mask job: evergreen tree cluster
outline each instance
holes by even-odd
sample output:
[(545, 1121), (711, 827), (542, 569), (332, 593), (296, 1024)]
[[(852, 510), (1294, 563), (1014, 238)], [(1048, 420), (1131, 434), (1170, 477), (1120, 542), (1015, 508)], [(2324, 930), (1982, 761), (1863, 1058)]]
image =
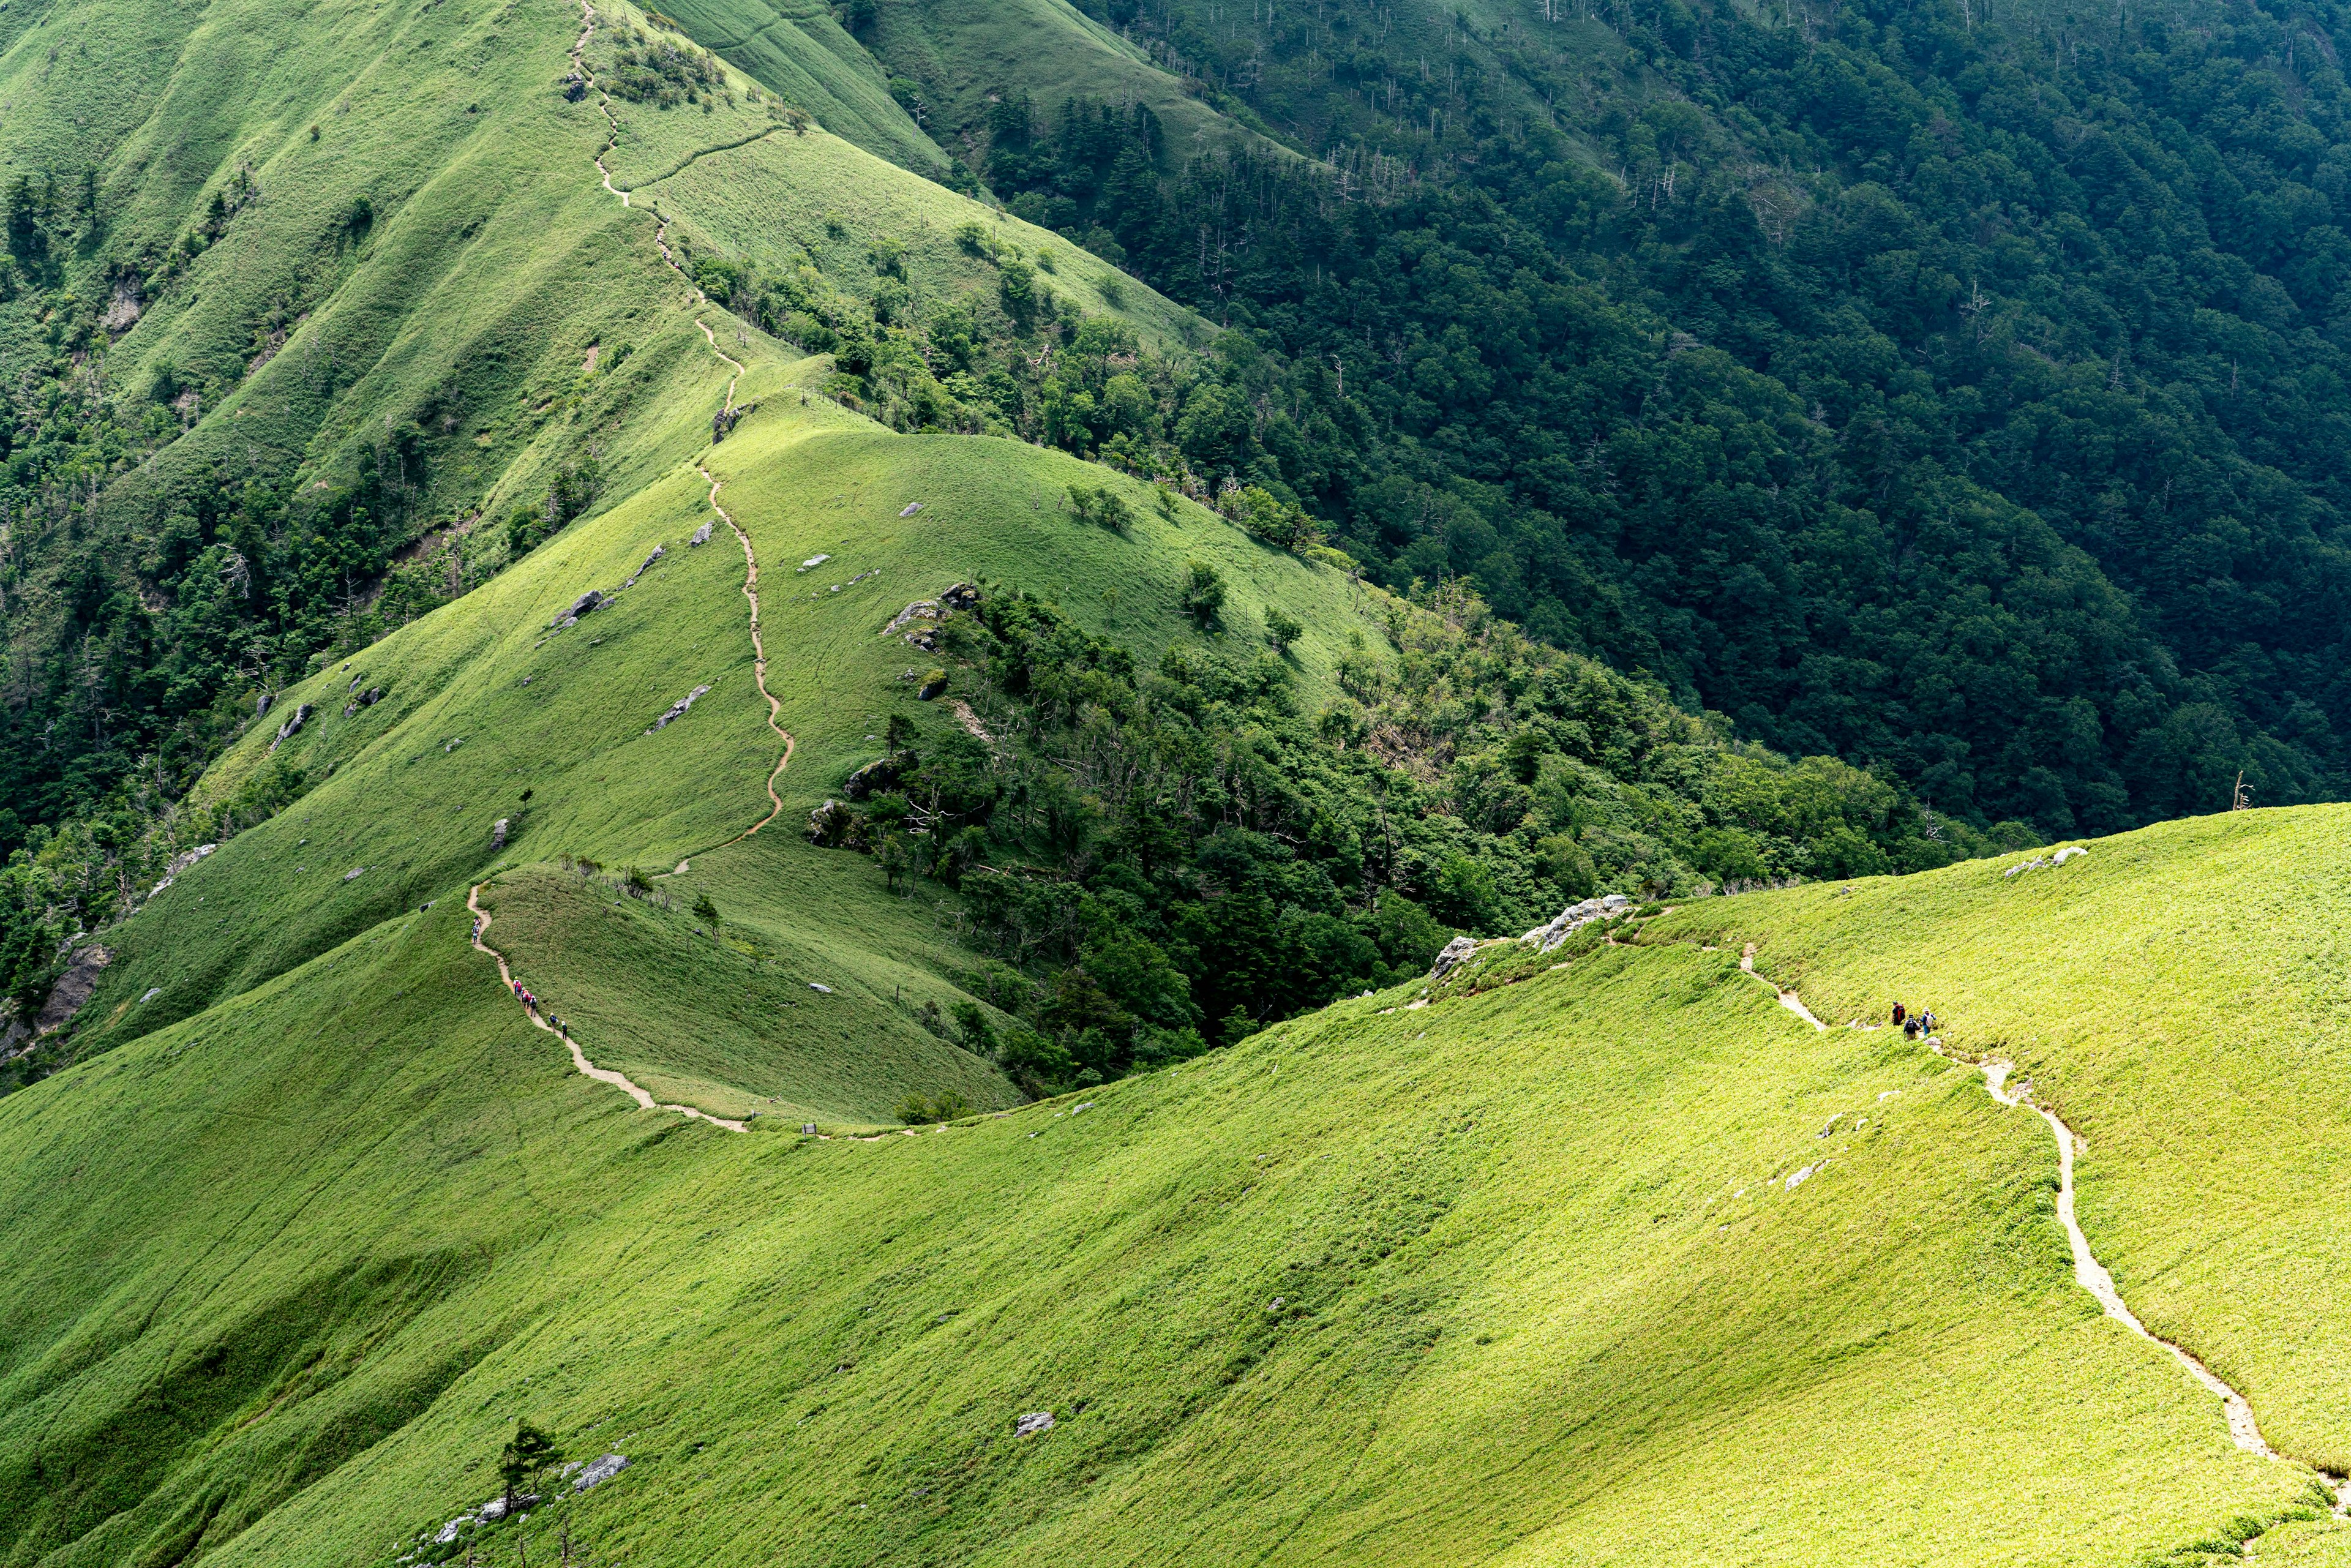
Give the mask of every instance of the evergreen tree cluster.
[(1234, 328), (1175, 438), (1190, 466), (1301, 505), (1390, 586), (1460, 577), (1542, 639), (1658, 678), (1683, 705), (1721, 711), (1771, 747), (1890, 768), (1939, 810), (1979, 825), (2022, 816), (2053, 835), (2225, 808), (2240, 768), (2263, 804), (2342, 796), (2351, 786), (2344, 474), (2351, 469), (2351, 105), (2337, 59), (2343, 7), (2229, 5), (2044, 18), (1961, 1), (1797, 8), (1546, 3), (1498, 26), (1349, 5), (1252, 7), (1095, 5), (1217, 103), (1313, 155), (1180, 157), (1147, 108), (1002, 94), (967, 131), (987, 179), (1009, 203)]
[(1985, 834), (1923, 807), (1900, 780), (1820, 756), (1792, 763), (1676, 706), (1663, 689), (1531, 641), (1458, 585), (1372, 605), (1384, 635), (1353, 634), (1338, 669), (1344, 695), (1309, 712), (1287, 644), (1305, 632), (1293, 620), (1240, 622), (1213, 567), (1194, 565), (1198, 626), (1152, 664), (1079, 625), (1048, 598), (995, 588), (942, 630), (950, 685), (989, 738), (954, 727), (917, 745), (904, 721), (893, 725), (879, 791), (821, 814), (819, 841), (871, 853), (902, 892), (925, 877), (955, 888), (989, 964), (967, 984), (1010, 1019), (965, 1022), (959, 1035), (1037, 1092), (1082, 1086), (1193, 1054), (1336, 997), (1417, 977), (1453, 935), (1520, 933), (1601, 891), (1676, 900), (1790, 880), (1909, 872), (2038, 841), (2031, 825), (2010, 821)]

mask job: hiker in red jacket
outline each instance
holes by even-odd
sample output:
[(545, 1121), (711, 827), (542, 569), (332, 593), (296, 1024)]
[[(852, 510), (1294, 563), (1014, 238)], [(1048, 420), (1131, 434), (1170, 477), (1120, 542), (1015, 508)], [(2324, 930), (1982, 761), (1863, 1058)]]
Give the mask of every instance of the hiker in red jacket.
[(1892, 1007), (1891, 1021), (1894, 1026), (1899, 1028), (1905, 1021), (1907, 1014), (1904, 1005), (1897, 1000)]

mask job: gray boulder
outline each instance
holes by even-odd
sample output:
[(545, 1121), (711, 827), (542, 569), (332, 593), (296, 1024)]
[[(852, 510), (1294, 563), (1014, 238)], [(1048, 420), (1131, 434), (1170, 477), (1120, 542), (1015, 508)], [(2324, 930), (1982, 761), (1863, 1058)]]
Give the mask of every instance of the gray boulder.
[(300, 730), (313, 711), (311, 705), (302, 703), (280, 728), (271, 745), (270, 750), (274, 752), (277, 746)]
[(1474, 937), (1457, 936), (1439, 952), (1428, 977), (1433, 982), (1441, 979), (1476, 952), (1479, 945)]
[(1052, 1428), (1056, 1423), (1054, 1417), (1049, 1411), (1019, 1415), (1016, 1419), (1015, 1435), (1021, 1437), (1040, 1434)]
[(976, 607), (979, 601), (978, 590), (970, 583), (959, 583), (951, 586), (941, 593), (939, 601), (948, 611), (967, 611)]
[(572, 1482), (573, 1490), (578, 1492), (589, 1490), (613, 1477), (628, 1467), (631, 1462), (627, 1457), (615, 1453), (607, 1453), (586, 1466)]
[(644, 733), (651, 734), (666, 727), (685, 715), (696, 700), (711, 689), (707, 685), (697, 686), (665, 711)]
[(574, 622), (580, 617), (592, 612), (605, 602), (606, 596), (600, 590), (590, 590), (580, 596), (565, 612), (561, 612), (549, 622), (550, 629), (559, 629)]
[(493, 829), (493, 851), (504, 850), (508, 835), (509, 819), (500, 818), (495, 823)]
[(712, 535), (714, 523), (706, 520), (695, 531), (689, 539), (689, 548), (701, 546), (708, 541)]

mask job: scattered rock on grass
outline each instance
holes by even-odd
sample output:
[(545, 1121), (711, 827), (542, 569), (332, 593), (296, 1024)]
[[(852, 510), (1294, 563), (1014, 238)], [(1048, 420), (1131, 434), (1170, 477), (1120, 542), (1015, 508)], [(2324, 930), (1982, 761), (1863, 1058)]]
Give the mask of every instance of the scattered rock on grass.
[(1442, 979), (1445, 976), (1475, 953), (1479, 946), (1477, 939), (1464, 936), (1454, 938), (1437, 955), (1429, 976), (1431, 981)]
[(622, 585), (623, 590), (632, 587), (647, 570), (665, 555), (665, 547), (656, 545), (651, 553), (635, 571)]
[(1015, 1437), (1026, 1437), (1040, 1434), (1052, 1428), (1055, 1424), (1054, 1416), (1049, 1411), (1019, 1415), (1016, 1419)]
[(572, 624), (580, 617), (594, 611), (605, 601), (605, 596), (601, 590), (590, 590), (581, 595), (565, 611), (561, 612), (549, 622), (550, 629), (559, 629)]
[(689, 547), (698, 547), (709, 541), (715, 524), (710, 521), (705, 521), (697, 528), (689, 540)]
[(493, 825), (493, 851), (501, 851), (505, 847), (508, 834), (509, 818), (500, 818)]
[(572, 1482), (574, 1491), (585, 1491), (611, 1478), (629, 1466), (631, 1462), (627, 1457), (617, 1453), (607, 1453), (586, 1466)]
[(697, 699), (711, 688), (704, 684), (695, 687), (685, 696), (674, 704), (646, 730), (647, 735), (664, 728), (671, 723), (684, 716)]
[(910, 517), (922, 508), (923, 503), (916, 501), (907, 505), (898, 515), (902, 518)]

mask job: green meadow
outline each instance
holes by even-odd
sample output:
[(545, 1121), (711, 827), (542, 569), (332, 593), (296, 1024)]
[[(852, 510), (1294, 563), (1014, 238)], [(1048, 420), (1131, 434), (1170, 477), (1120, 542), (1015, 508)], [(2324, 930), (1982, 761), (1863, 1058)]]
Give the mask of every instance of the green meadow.
[[(1857, 1010), (1898, 928), (1951, 968), (1910, 967), (1962, 1042), (2032, 1014), (2036, 954), (1948, 948), (2016, 886), (1981, 864), (1955, 869), (1897, 924), (1852, 917), (1895, 889), (1802, 890), (1680, 910), (1515, 984), (1416, 1007), (1418, 985), (1338, 1005), (1179, 1068), (915, 1134), (805, 1138), (779, 1117), (739, 1136), (651, 1111), (575, 1074), (466, 945), (462, 899), (392, 918), (202, 1016), (159, 1030), (0, 1104), (11, 1235), (1, 1456), (13, 1561), (109, 1561), (200, 1543), (226, 1561), (390, 1562), (496, 1490), (491, 1461), (518, 1416), (545, 1425), (575, 1457), (627, 1453), (632, 1467), (594, 1491), (482, 1531), (492, 1552), (549, 1551), (559, 1531), (635, 1561), (1223, 1561), (1275, 1547), (1286, 1561), (1792, 1563), (1994, 1562), (2195, 1562), (2275, 1527), (2298, 1553), (2338, 1549), (2311, 1470), (2238, 1451), (2213, 1401), (2073, 1285), (2045, 1126), (1988, 1099), (1977, 1074), (1883, 1030), (1813, 1031), (1739, 970), (1730, 936), (1784, 959), (1834, 921)], [(2132, 1153), (2130, 1133), (2180, 1103), (2059, 1076), (2002, 1030), (2086, 1136), (2084, 1222), (2140, 1310), (2247, 1389), (2272, 1440), (2295, 1458), (2331, 1459), (2325, 1364), (2279, 1358), (2325, 1308), (2289, 1247), (2228, 1252), (2227, 1203), (2166, 1211), (2162, 1165)], [(773, 981), (649, 910), (611, 912), (570, 872), (501, 878), (492, 936), (564, 978), (542, 983), (590, 1040), (660, 1028), (673, 989), (780, 1009), (785, 986), (839, 959), (773, 936)], [(2200, 822), (2098, 844), (2087, 866), (2144, 914), (2199, 908), (2228, 883)], [(922, 1051), (872, 1030), (838, 1045), (820, 1017), (796, 1024), (796, 1055), (762, 1062), (819, 1113), (829, 1055), (861, 1047), (920, 1073)], [(2155, 1214), (2173, 1256), (2219, 1252), (2250, 1312), (2202, 1309), (2199, 1269), (2150, 1268)], [(709, 1071), (747, 1072), (759, 1048), (731, 1020), (698, 1017)], [(2309, 850), (2331, 819), (2280, 812), (2243, 836)], [(1050, 1432), (1016, 1439), (1016, 1416), (1050, 1411)], [(1846, 995), (1813, 967), (1813, 1005)], [(2181, 1045), (2210, 1073), (2227, 1053)], [(642, 991), (599, 977), (625, 962)]]
[[(726, 54), (725, 93), (664, 110), (621, 100), (602, 189), (603, 109), (562, 90), (582, 13), (555, 0), (318, 7), (0, 5), (0, 147), (23, 164), (98, 137), (120, 232), (168, 249), (234, 169), (260, 186), (110, 361), (118, 378), (203, 368), (224, 395), (184, 435), (114, 478), (128, 492), (269, 458), (322, 474), (428, 409), (457, 443), (415, 504), (459, 534), (493, 523), (592, 455), (601, 487), (583, 514), (461, 596), (274, 694), (194, 788), (201, 809), (289, 779), (289, 806), (225, 841), (101, 936), (115, 956), (73, 1029), (74, 1063), (0, 1102), (0, 1564), (555, 1562), (567, 1541), (601, 1563), (1966, 1564), (2351, 1563), (2324, 1475), (2351, 1469), (2339, 1183), (2351, 1142), (2351, 1005), (2341, 947), (2346, 808), (2245, 812), (2161, 824), (2007, 876), (2045, 852), (1647, 909), (1551, 953), (1492, 945), (1462, 979), (1349, 998), (1179, 1064), (1035, 1103), (950, 1019), (988, 994), (971, 916), (951, 888), (807, 841), (807, 818), (903, 734), (1008, 736), (1023, 711), (979, 686), (922, 695), (935, 661), (884, 628), (955, 584), (1038, 595), (1152, 669), (1169, 650), (1257, 653), (1278, 621), (1297, 712), (1317, 714), (1404, 609), (1325, 552), (1280, 550), (1134, 477), (1008, 438), (893, 433), (828, 397), (830, 366), (700, 300), (655, 241), (869, 294), (887, 246), (925, 308), (999, 287), (960, 230), (1055, 257), (1051, 288), (1170, 352), (1208, 341), (1209, 325), (1050, 235), (920, 177), (941, 155), (825, 7), (702, 5), (681, 16)], [(883, 4), (879, 56), (967, 99), (1041, 16), (1071, 35), (1066, 90), (1144, 95), (1186, 137), (1224, 123), (1075, 11)], [(2232, 1444), (2219, 1403), (2074, 1284), (2047, 1124), (1985, 1094), (1981, 1059), (2002, 1059), (2080, 1134), (2079, 1222), (2137, 1312), (2247, 1396), (2277, 1461)], [(479, 1517), (517, 1421), (626, 1469), (506, 1520)], [(468, 941), (470, 894), (493, 919), (486, 937), (597, 1066), (746, 1131), (653, 1109), (578, 1072)], [(1938, 1012), (1948, 1055), (1875, 1025), (1897, 998)], [(1217, 617), (1184, 612), (1196, 562), (1226, 585)], [(1081, 517), (1071, 486), (1123, 498), (1123, 528)], [(1832, 1026), (1813, 1030), (1740, 967), (1753, 966)], [(756, 562), (761, 674), (739, 528)], [(960, 1110), (909, 1126), (910, 1099)]]

